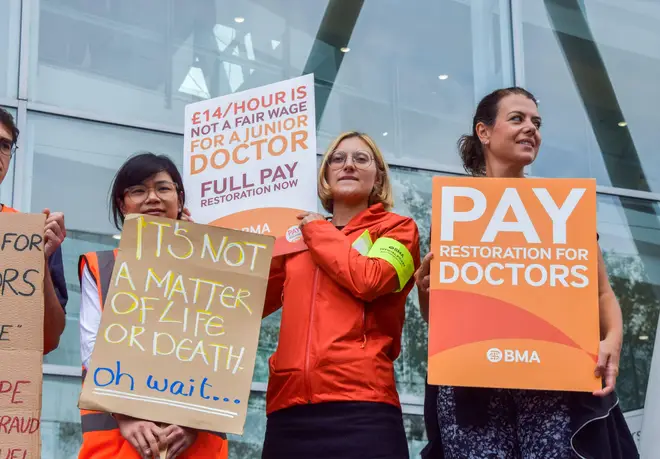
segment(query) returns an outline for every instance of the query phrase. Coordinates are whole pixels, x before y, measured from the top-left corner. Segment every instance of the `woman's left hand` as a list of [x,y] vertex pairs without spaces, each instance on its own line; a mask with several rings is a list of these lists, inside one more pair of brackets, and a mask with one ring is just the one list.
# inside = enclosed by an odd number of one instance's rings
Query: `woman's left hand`
[[593,395],[603,397],[613,392],[616,385],[616,380],[618,376],[622,337],[617,334],[612,334],[600,342],[598,360],[595,372],[596,377],[604,378],[606,386],[602,389],[594,392]]
[[194,221],[188,208],[186,207],[182,209],[181,220],[186,221],[193,223],[194,223]]
[[325,217],[320,214],[313,212],[306,212],[301,214],[300,213],[297,217],[300,221],[301,219],[300,226],[301,228],[308,223],[315,220],[325,220]]
[[193,429],[174,425],[170,425],[164,429],[164,434],[166,435],[168,446],[167,455],[167,459],[175,459],[178,457],[194,443],[197,437],[197,431]]

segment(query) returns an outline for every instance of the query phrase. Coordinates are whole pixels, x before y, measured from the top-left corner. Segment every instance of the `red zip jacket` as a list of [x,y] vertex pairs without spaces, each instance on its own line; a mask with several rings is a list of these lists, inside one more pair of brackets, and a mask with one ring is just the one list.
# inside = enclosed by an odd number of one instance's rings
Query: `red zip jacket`
[[267,392],[267,413],[300,404],[340,401],[363,401],[388,403],[400,407],[395,381],[393,363],[400,353],[400,343],[405,314],[406,298],[414,284],[412,275],[420,264],[418,228],[412,219],[385,211],[383,204],[376,204],[356,216],[341,231],[328,221],[316,220],[303,226],[302,233],[308,250],[272,260],[264,312],[265,317],[283,306],[278,348],[270,359],[270,373]]

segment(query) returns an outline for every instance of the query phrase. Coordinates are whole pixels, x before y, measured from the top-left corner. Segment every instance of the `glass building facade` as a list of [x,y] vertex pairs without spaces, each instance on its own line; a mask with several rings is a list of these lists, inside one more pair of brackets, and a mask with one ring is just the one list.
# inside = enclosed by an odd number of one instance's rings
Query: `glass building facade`
[[[395,212],[415,217],[421,232],[424,253],[428,248],[432,175],[463,173],[456,147],[457,138],[471,128],[471,117],[478,100],[496,87],[522,85],[537,95],[544,120],[541,154],[528,173],[540,177],[596,177],[598,184],[598,231],[613,286],[623,309],[625,329],[618,389],[622,407],[638,440],[648,387],[660,393],[660,356],[651,368],[660,308],[660,135],[656,108],[660,105],[660,6],[659,2],[605,0],[146,0],[0,0],[0,103],[15,115],[21,134],[12,168],[0,190],[0,200],[20,210],[38,212],[46,207],[65,212],[68,236],[63,246],[69,294],[66,329],[59,348],[45,359],[42,436],[44,458],[76,458],[81,438],[77,400],[81,386],[78,320],[80,293],[76,269],[79,254],[117,246],[107,204],[110,180],[127,156],[142,150],[168,154],[182,166],[184,105],[309,73],[315,74],[319,155],[334,136],[345,130],[362,130],[376,138],[391,167],[396,198]],[[416,457],[425,443],[422,411],[426,358],[426,326],[418,312],[415,291],[408,299],[402,354],[395,365],[412,457]],[[245,436],[231,436],[231,458],[258,458],[265,428],[265,391],[269,356],[277,345],[279,316],[264,320]],[[648,381],[656,373],[655,386]]]

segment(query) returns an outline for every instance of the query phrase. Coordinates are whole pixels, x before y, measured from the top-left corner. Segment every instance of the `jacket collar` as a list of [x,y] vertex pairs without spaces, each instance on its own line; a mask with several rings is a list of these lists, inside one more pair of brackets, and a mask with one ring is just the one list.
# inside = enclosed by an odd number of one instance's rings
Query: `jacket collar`
[[345,233],[366,229],[386,219],[389,213],[385,209],[382,203],[377,203],[360,212],[351,219],[344,227],[342,231]]

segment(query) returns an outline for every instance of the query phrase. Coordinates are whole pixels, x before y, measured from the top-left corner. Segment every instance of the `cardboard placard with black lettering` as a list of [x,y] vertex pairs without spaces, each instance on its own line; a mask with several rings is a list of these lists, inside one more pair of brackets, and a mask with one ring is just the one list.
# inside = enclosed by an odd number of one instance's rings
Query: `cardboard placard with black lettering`
[[44,236],[45,214],[0,213],[0,407],[0,458],[40,459],[41,455],[40,426],[42,383],[44,297],[43,284],[45,264],[44,247]]
[[275,239],[269,236],[139,214],[126,220],[94,350],[79,403],[80,408],[122,414],[161,423],[172,424],[216,432],[242,434],[244,426],[255,362],[271,258]]

